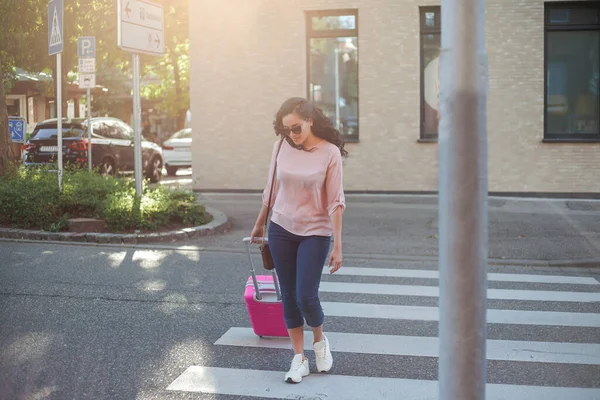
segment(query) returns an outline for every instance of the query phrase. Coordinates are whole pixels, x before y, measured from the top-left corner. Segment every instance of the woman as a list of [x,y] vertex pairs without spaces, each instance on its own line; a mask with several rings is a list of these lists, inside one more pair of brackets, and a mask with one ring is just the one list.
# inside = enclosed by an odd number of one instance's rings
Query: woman
[[[283,103],[273,123],[276,134],[282,136],[281,141],[276,142],[272,154],[267,185],[263,192],[263,204],[251,234],[253,242],[264,235],[263,229],[268,212],[268,203],[272,184],[273,188],[271,204],[272,214],[268,230],[268,240],[281,290],[285,322],[295,354],[285,378],[287,383],[298,383],[309,374],[309,365],[304,353],[304,320],[312,329],[317,371],[328,372],[333,364],[329,341],[323,333],[324,315],[319,301],[318,292],[323,267],[328,260],[330,273],[335,273],[342,265],[342,214],[345,209],[345,200],[342,178],[342,156],[347,156],[341,136],[322,111],[303,98],[291,98]],[[275,161],[277,161],[275,179],[272,183]],[[333,249],[327,259],[333,234]]]

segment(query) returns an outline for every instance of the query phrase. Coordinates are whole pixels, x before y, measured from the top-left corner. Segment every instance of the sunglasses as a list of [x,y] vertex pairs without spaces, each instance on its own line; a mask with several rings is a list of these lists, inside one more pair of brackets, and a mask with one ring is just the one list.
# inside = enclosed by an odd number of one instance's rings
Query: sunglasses
[[302,123],[291,127],[291,128],[282,127],[281,130],[282,133],[288,135],[291,133],[289,132],[296,134],[300,134],[302,131],[302,126],[304,122],[304,120]]

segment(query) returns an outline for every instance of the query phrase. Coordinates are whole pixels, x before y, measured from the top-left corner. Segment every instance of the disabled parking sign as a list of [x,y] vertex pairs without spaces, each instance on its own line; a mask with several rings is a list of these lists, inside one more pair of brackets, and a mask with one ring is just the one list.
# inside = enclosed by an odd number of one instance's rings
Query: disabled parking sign
[[13,143],[25,143],[26,123],[25,119],[21,117],[9,117],[9,130],[11,139]]

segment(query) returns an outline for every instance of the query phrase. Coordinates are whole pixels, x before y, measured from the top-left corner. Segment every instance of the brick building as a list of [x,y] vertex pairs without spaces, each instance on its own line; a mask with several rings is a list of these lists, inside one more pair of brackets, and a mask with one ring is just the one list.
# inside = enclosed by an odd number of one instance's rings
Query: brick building
[[[208,0],[191,3],[191,106],[192,110],[194,187],[199,190],[263,189],[274,139],[272,120],[280,104],[289,96],[305,96],[319,103],[344,134],[350,156],[344,163],[346,191],[437,191],[438,178],[437,112],[438,104],[438,59],[440,52],[441,22],[440,3],[426,0],[231,0],[226,2]],[[598,90],[600,35],[600,1],[568,2],[533,0],[486,0],[486,47],[489,63],[488,117],[489,185],[490,192],[565,192],[600,193],[600,104]]]

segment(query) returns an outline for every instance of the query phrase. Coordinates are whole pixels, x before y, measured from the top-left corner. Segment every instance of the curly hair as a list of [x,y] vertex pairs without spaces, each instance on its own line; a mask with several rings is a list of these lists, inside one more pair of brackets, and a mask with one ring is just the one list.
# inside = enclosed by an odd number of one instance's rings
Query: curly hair
[[342,156],[347,157],[348,153],[344,148],[345,144],[341,134],[334,126],[330,119],[325,115],[323,111],[307,99],[299,97],[293,97],[286,100],[281,106],[277,113],[273,124],[274,130],[276,135],[282,135],[291,146],[301,150],[307,150],[301,145],[296,145],[289,136],[285,134],[282,121],[285,116],[293,113],[304,119],[313,119],[313,124],[311,128],[314,135],[327,141],[338,147]]

